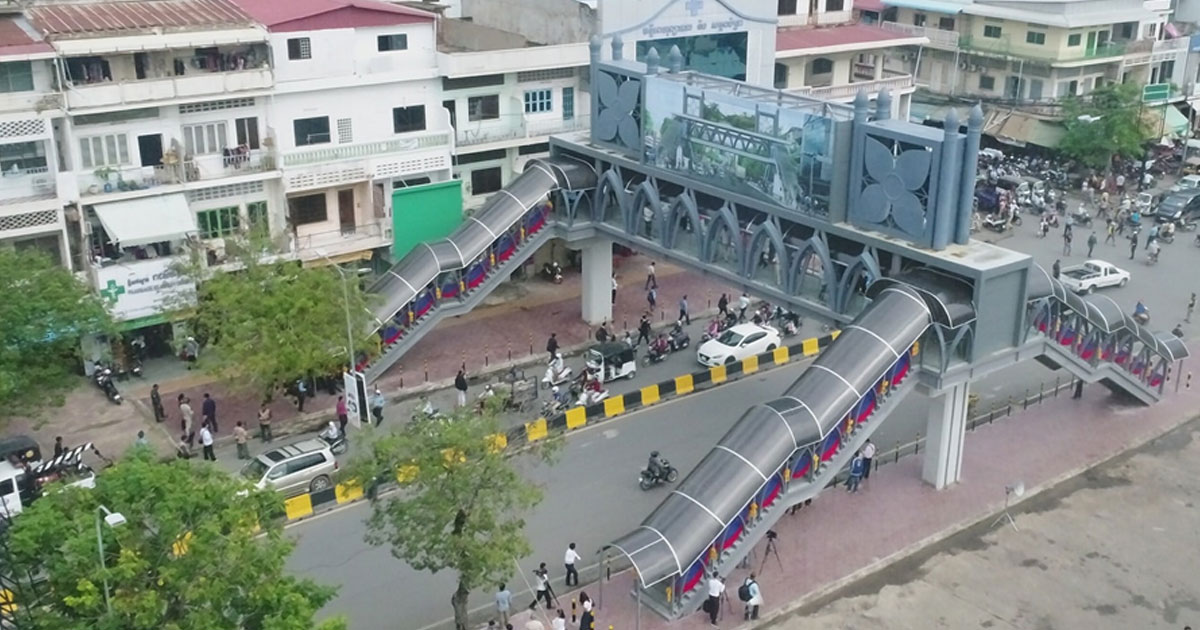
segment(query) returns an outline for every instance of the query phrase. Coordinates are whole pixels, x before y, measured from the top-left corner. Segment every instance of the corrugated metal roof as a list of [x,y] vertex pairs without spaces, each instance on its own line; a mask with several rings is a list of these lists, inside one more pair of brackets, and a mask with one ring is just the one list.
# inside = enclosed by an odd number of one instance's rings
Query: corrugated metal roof
[[53,52],[53,48],[49,43],[45,42],[37,32],[21,17],[5,17],[0,19],[0,57],[25,56]]
[[434,21],[434,14],[405,6],[370,0],[233,0],[244,11],[269,28],[280,26],[291,22],[304,21],[307,30],[319,30],[323,28],[351,28],[357,26],[378,26],[380,13],[394,16],[392,23],[409,23],[417,21]]
[[241,27],[254,24],[254,19],[230,0],[128,0],[124,1],[41,5],[29,8],[28,13],[35,27],[50,37],[90,34],[99,34],[156,29],[198,29],[236,26]]

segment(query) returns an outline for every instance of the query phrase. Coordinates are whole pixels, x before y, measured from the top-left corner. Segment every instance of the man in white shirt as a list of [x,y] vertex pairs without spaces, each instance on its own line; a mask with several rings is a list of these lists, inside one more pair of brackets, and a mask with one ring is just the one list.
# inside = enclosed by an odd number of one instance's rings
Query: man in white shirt
[[535,589],[535,598],[528,608],[533,611],[537,606],[539,600],[543,600],[547,610],[552,610],[551,593],[549,585],[548,571],[546,567],[546,563],[542,562],[534,572],[536,582]]
[[864,461],[864,467],[863,480],[869,479],[871,468],[872,460],[877,450],[875,445],[868,439],[865,443],[861,450],[861,455]]
[[210,429],[208,423],[202,425],[200,432],[200,436],[203,452],[203,459],[210,461],[217,461],[213,449],[214,439]]
[[566,586],[579,585],[579,574],[574,564],[582,557],[576,552],[576,543],[571,542],[568,547],[565,553],[564,560],[566,572],[565,583]]
[[645,286],[645,289],[656,288],[658,287],[656,279],[656,263],[652,260],[647,267],[647,278]]
[[725,588],[724,584],[715,569],[707,583],[708,593],[706,608],[710,618],[711,625],[716,626],[720,607],[720,598]]

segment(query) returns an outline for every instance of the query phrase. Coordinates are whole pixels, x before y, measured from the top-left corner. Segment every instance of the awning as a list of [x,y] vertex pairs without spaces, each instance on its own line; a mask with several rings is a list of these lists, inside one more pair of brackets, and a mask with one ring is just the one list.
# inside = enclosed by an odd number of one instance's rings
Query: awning
[[1168,105],[1165,107],[1166,113],[1166,122],[1165,120],[1166,131],[1176,137],[1181,137],[1186,136],[1189,126],[1188,118],[1173,105]]
[[180,240],[197,231],[196,223],[183,192],[124,201],[96,204],[94,209],[111,242],[118,243],[123,247],[144,245],[156,242]]
[[183,32],[148,35],[93,37],[77,39],[59,39],[55,41],[55,47],[62,56],[99,55],[144,50],[167,50],[221,46],[234,46],[265,43],[268,36],[265,29],[258,27],[228,28],[209,30],[194,30]]
[[1000,142],[1014,146],[1022,147],[1031,144],[1047,148],[1056,148],[1067,132],[1061,125],[1019,112],[1014,111],[996,110],[990,114],[984,125],[983,132]]
[[302,266],[308,268],[326,266],[330,264],[341,264],[354,262],[371,259],[373,255],[373,250],[364,250],[326,257],[320,257],[304,261]]

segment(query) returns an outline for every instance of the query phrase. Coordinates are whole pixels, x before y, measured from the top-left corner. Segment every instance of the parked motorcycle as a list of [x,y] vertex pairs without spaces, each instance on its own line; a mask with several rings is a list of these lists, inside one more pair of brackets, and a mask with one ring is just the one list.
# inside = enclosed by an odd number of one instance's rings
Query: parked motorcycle
[[115,404],[121,404],[123,399],[116,386],[113,380],[113,373],[112,369],[97,361],[94,365],[94,370],[93,379],[98,388],[105,394],[109,401]]
[[662,473],[657,475],[651,473],[648,468],[642,469],[639,475],[639,487],[645,491],[663,483],[672,483],[676,481],[678,476],[678,472],[676,468],[670,465],[668,461],[664,459],[662,462]]
[[543,264],[541,271],[544,278],[557,284],[560,284],[563,280],[561,265],[556,261],[551,261]]

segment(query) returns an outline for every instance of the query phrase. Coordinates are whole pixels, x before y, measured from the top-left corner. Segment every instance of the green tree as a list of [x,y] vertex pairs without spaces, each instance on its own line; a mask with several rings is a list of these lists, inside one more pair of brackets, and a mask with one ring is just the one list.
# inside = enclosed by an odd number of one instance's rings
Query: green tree
[[[286,574],[285,562],[294,544],[283,535],[280,498],[273,493],[258,491],[243,492],[244,485],[212,467],[189,465],[186,461],[156,462],[148,449],[138,449],[96,478],[95,488],[52,489],[13,521],[6,546],[13,575],[37,575],[37,581],[17,580],[14,600],[24,613],[21,627],[31,630],[331,630],[345,628],[342,619],[316,624],[313,616],[333,595],[335,590]],[[97,527],[102,505],[125,517],[124,524],[99,525],[105,569],[101,567]]]
[[42,252],[28,249],[20,250],[0,247],[0,290],[6,298],[0,301],[0,417],[36,412],[43,404],[61,404],[62,395],[76,382],[72,375],[79,365],[79,339],[81,334],[111,331],[111,319],[104,303],[73,275]]
[[[394,432],[369,436],[362,454],[347,466],[347,478],[359,480],[402,480],[403,491],[372,500],[372,511],[367,520],[366,542],[378,546],[390,545],[393,556],[420,570],[436,573],[447,569],[458,575],[457,587],[450,598],[457,630],[468,628],[467,602],[471,591],[500,582],[512,575],[514,559],[527,556],[532,549],[524,533],[524,515],[542,500],[542,491],[518,473],[517,460],[496,438],[503,433],[496,419],[496,406],[489,406],[482,415],[467,407],[456,410],[448,420],[417,419]],[[557,446],[553,440],[525,452],[525,456],[547,463]]]
[[239,240],[230,247],[240,271],[214,274],[195,262],[186,270],[199,284],[193,322],[199,335],[207,341],[197,364],[237,389],[266,393],[297,378],[335,373],[347,365],[347,316],[356,353],[371,350],[365,332],[373,321],[366,298],[353,272],[347,272],[346,281],[333,266],[305,267],[295,261],[280,261],[255,241]]
[[1063,153],[1091,167],[1107,169],[1114,155],[1130,158],[1140,158],[1143,152],[1142,146],[1154,133],[1153,124],[1146,119],[1141,102],[1141,93],[1138,84],[1109,84],[1095,90],[1085,98],[1071,98],[1064,106],[1066,133],[1058,147]]

